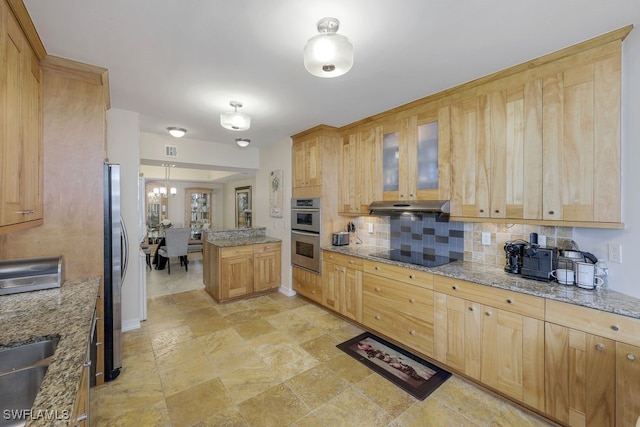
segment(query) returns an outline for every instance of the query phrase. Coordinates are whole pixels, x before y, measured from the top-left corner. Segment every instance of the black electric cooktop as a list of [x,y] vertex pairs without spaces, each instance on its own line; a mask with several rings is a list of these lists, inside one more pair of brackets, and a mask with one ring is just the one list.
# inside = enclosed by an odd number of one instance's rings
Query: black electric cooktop
[[443,256],[437,256],[424,254],[420,252],[403,251],[398,249],[394,249],[392,250],[369,254],[373,257],[418,265],[426,267],[438,267],[456,261],[456,259]]

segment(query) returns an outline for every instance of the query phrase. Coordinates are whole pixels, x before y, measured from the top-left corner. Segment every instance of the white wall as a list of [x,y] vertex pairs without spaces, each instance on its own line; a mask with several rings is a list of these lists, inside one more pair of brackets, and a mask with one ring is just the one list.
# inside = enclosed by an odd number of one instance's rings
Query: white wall
[[[282,239],[282,262],[281,267],[282,277],[281,292],[288,295],[296,294],[292,289],[292,272],[290,259],[291,247],[291,240],[289,227],[290,217],[290,207],[292,192],[292,185],[291,178],[292,174],[291,159],[291,141],[288,137],[286,140],[269,146],[260,152],[260,167],[256,175],[255,184],[253,195],[254,226],[266,227],[266,235]],[[283,218],[270,218],[269,205],[269,181],[270,172],[279,169],[283,170],[283,177],[281,185],[283,192]]]
[[637,187],[640,182],[640,143],[640,73],[640,31],[636,27],[623,42],[622,83],[622,121],[621,125],[622,135],[622,208],[625,230],[601,230],[578,228],[574,229],[574,238],[580,245],[582,249],[590,251],[600,259],[608,260],[608,244],[622,244],[622,264],[607,262],[609,273],[609,288],[640,298],[640,281],[637,277],[636,264],[640,255],[640,194]]
[[139,225],[140,205],[138,193],[139,159],[134,153],[139,153],[139,113],[116,109],[110,109],[107,115],[107,154],[110,161],[121,165],[121,215],[128,232],[129,254],[127,271],[122,288],[122,320],[123,330],[127,330],[139,328],[141,316],[140,309],[140,268],[145,268],[144,264],[140,265],[139,258],[140,229]]

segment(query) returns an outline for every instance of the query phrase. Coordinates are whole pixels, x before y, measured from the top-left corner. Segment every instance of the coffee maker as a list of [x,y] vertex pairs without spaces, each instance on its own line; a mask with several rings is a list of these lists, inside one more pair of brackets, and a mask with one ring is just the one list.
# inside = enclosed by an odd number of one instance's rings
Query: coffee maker
[[558,253],[557,248],[541,248],[537,243],[537,233],[531,233],[529,245],[525,248],[521,273],[523,277],[532,278],[532,279],[548,281],[553,280],[551,275],[557,263]]
[[505,242],[504,249],[506,257],[506,264],[504,270],[509,273],[520,274],[522,269],[524,253],[525,249],[528,245],[528,242],[521,240],[514,240]]

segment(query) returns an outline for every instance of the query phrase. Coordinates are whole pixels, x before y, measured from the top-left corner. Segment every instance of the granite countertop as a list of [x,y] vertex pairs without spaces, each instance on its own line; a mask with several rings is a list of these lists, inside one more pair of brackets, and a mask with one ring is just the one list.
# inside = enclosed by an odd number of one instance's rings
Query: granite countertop
[[267,236],[263,236],[261,237],[252,237],[228,239],[209,239],[208,242],[209,243],[219,247],[229,247],[249,245],[269,243],[277,243],[283,241],[280,239]]
[[507,273],[501,268],[463,261],[456,261],[442,266],[431,268],[374,257],[369,254],[381,251],[380,247],[361,245],[350,245],[346,246],[330,246],[321,248],[324,250],[389,264],[400,266],[411,269],[430,272],[434,274],[469,281],[475,283],[523,293],[557,301],[573,304],[640,319],[640,299],[606,288],[591,290],[582,289],[576,286],[567,286],[552,282],[547,282],[527,279],[517,275]]
[[90,329],[100,282],[100,277],[83,280],[67,281],[59,288],[0,296],[0,349],[12,347],[57,336],[59,340],[58,344],[33,406],[33,415],[40,413],[54,414],[53,418],[49,415],[27,421],[26,427],[47,426],[66,426],[69,420],[64,418],[72,414],[76,398],[80,385],[83,367],[90,338]]
[[271,243],[277,243],[283,240],[267,236],[266,235],[266,227],[256,227],[254,228],[250,228],[216,231],[207,233],[207,242],[219,247],[229,247],[249,245]]

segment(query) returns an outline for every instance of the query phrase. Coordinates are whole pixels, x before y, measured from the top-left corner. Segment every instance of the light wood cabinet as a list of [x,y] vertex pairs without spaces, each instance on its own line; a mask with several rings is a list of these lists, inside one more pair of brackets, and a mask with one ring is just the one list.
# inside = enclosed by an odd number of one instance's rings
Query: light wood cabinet
[[390,117],[383,120],[382,153],[382,180],[384,200],[448,200],[450,195],[450,111],[448,106],[437,108],[437,107],[422,106],[420,113],[398,118]]
[[579,64],[543,78],[543,145],[544,183],[543,218],[551,220],[597,222],[619,222],[621,217],[620,208],[620,110],[621,88],[621,55],[618,48],[612,53],[585,64]]
[[433,356],[433,290],[372,274],[367,272],[363,276],[363,316],[362,321],[364,325],[428,356]]
[[292,266],[293,288],[297,293],[321,305],[323,300],[322,285],[322,276],[318,274],[305,269]]
[[533,408],[544,410],[544,299],[438,276],[434,281],[435,296],[434,335],[434,358],[502,393]]
[[0,233],[10,232],[42,224],[43,214],[43,87],[42,70],[37,57],[23,33],[19,24],[5,2],[0,2],[0,43],[3,53],[0,57],[0,102],[4,107],[0,113],[0,187]]
[[640,415],[640,401],[637,396],[640,391],[640,320],[579,306],[548,300],[546,304],[547,321],[545,328],[545,365],[546,413],[562,422],[574,426],[633,426]]
[[324,253],[323,260],[322,289],[322,304],[328,308],[358,322],[362,322],[362,260],[354,257],[350,257],[334,253]]
[[281,242],[274,243],[238,246],[228,247],[221,247],[205,242],[203,250],[203,281],[205,285],[205,289],[217,302],[222,302],[262,293],[272,290],[281,285]]
[[382,126],[374,125],[368,125],[356,129],[344,136],[341,148],[339,169],[338,204],[339,213],[344,215],[369,214],[368,206],[371,202],[382,199],[382,186],[381,181],[382,171],[381,156]]
[[305,139],[295,140],[292,147],[293,157],[293,187],[307,187],[320,185],[322,181],[322,153],[320,145],[320,137],[315,136]]

